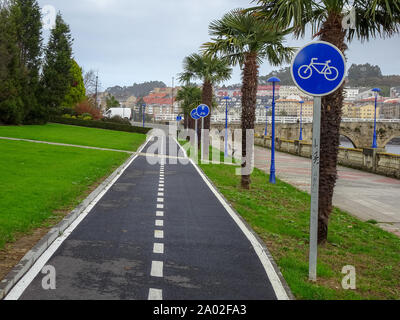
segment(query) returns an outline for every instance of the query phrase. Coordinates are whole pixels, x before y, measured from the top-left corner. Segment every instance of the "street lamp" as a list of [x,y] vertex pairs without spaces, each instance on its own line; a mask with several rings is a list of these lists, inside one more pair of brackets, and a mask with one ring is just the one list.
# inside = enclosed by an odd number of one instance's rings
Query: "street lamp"
[[272,108],[271,106],[265,106],[266,112],[266,120],[265,135],[263,136],[267,137],[268,133],[268,110]]
[[304,101],[302,99],[300,102],[299,100],[300,106],[300,133],[299,140],[302,141],[303,139],[303,134],[302,119],[302,113]]
[[372,148],[376,149],[377,147],[377,135],[376,130],[377,124],[376,126],[377,116],[377,101],[379,94],[380,91],[381,93],[381,89],[379,88],[375,88],[371,90],[375,93],[375,107],[374,124],[374,132],[373,139]]
[[280,79],[276,77],[272,77],[267,80],[267,81],[272,83],[273,88],[272,105],[272,127],[271,148],[271,158],[270,179],[270,183],[272,184],[276,184],[276,180],[275,171],[276,173],[275,166],[275,89],[276,83],[280,83]]
[[225,158],[229,157],[228,156],[228,102],[231,98],[228,96],[226,96],[223,98],[226,102],[226,111],[225,116],[226,114],[225,123]]
[[144,104],[142,105],[143,109],[143,128],[145,128],[145,116],[146,104]]

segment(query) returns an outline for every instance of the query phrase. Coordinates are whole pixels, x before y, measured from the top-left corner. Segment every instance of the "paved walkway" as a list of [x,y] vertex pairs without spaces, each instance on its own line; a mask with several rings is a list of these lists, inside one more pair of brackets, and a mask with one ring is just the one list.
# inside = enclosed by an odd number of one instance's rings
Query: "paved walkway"
[[[338,173],[339,176],[334,194],[333,204],[338,207],[365,221],[372,219],[378,221],[381,227],[400,236],[400,180],[344,167],[338,166]],[[304,158],[284,153],[276,152],[276,172],[278,178],[295,186],[300,189],[310,193],[311,186],[311,159]],[[255,147],[255,166],[260,169],[269,172],[271,155],[270,150],[260,147]]]
[[[167,144],[155,153],[150,142],[101,198],[79,224],[69,228],[52,245],[13,289],[7,299],[45,300],[50,299],[70,299],[183,300],[220,300],[287,299],[288,295],[263,246],[246,227],[192,163],[185,164],[167,159],[166,154],[176,158]],[[54,267],[56,272],[56,290],[43,290],[43,275],[40,271],[44,265]],[[173,140],[170,147],[177,148]]]

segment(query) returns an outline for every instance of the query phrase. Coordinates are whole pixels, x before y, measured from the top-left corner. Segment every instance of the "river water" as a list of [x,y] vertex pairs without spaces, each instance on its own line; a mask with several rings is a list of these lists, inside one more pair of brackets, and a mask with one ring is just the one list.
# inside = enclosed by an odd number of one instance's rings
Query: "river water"
[[[390,144],[386,145],[386,152],[394,154],[399,154],[400,156],[400,145],[396,144]],[[341,142],[341,147],[352,148],[354,148],[353,144],[349,141],[345,139],[342,138],[340,142]]]

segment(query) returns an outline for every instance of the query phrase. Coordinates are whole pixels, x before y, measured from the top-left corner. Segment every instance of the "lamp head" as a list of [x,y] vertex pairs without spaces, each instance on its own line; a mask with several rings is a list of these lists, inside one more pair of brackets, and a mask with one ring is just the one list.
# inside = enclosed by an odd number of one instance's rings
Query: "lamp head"
[[282,81],[278,78],[276,77],[272,77],[268,79],[267,82],[269,82],[276,83]]

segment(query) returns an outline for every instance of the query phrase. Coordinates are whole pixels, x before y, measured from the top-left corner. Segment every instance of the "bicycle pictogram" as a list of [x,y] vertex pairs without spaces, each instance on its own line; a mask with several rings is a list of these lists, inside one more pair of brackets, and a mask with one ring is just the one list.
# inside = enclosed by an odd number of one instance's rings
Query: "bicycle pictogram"
[[[299,68],[298,73],[299,77],[305,80],[310,79],[313,74],[313,69],[319,73],[320,74],[324,75],[325,79],[329,81],[334,81],[339,77],[339,73],[338,69],[334,67],[329,65],[331,62],[331,60],[327,60],[325,63],[315,62],[319,60],[317,58],[312,58],[310,64],[308,65],[303,65]],[[322,70],[321,68],[322,65]]]

